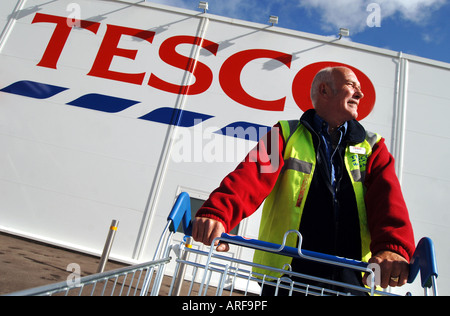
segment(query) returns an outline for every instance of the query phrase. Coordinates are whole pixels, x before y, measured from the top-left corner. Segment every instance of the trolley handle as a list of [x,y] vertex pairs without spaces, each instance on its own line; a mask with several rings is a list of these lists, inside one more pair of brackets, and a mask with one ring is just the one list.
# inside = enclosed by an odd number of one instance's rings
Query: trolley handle
[[233,244],[247,247],[271,252],[279,254],[296,258],[306,259],[310,259],[328,263],[335,263],[343,265],[346,265],[363,268],[367,268],[368,264],[364,262],[326,254],[310,251],[299,248],[290,247],[285,245],[285,242],[281,245],[263,241],[255,239],[250,239],[239,236],[235,236],[224,233],[221,237],[220,240]]
[[172,233],[176,233],[181,222],[183,231],[186,235],[191,236],[192,234],[191,212],[190,199],[189,195],[185,192],[182,192],[178,197],[167,219],[170,224],[169,228]]
[[421,284],[423,288],[427,287],[428,288],[432,287],[432,279],[438,277],[438,272],[434,245],[431,239],[427,237],[420,239],[413,256],[410,262],[410,272],[408,280],[408,283],[412,283],[415,279],[419,271],[421,275]]
[[[281,245],[254,239],[250,239],[239,236],[235,236],[224,233],[219,240],[237,245],[244,246],[249,248],[258,249],[296,258],[318,260],[318,261],[335,263],[343,265],[349,265],[364,268],[368,268],[368,263],[350,259],[329,255],[297,248],[286,246],[284,241],[282,245]],[[413,283],[415,280],[420,270],[421,277],[421,283],[423,288],[432,286],[432,279],[438,277],[434,246],[432,240],[426,237],[419,241],[411,261],[408,283]]]

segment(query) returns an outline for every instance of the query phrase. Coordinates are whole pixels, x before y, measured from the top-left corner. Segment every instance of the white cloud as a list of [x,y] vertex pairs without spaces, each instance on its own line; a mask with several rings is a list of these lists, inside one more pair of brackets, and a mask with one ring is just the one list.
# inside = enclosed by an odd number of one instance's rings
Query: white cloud
[[[370,26],[381,26],[384,19],[400,18],[415,23],[426,23],[434,12],[447,2],[447,0],[207,0],[209,4],[209,12],[213,14],[262,23],[267,23],[269,15],[283,7],[283,14],[280,20],[297,18],[283,15],[290,11],[296,12],[294,5],[307,11],[311,16],[320,20],[322,30],[328,33],[334,33],[342,27],[351,29],[351,35],[363,31]],[[149,0],[147,1],[198,11],[198,0]]]
[[339,29],[337,28],[342,27],[350,28],[353,33],[362,31],[369,26],[367,24],[367,19],[373,11],[367,10],[370,4],[375,4],[379,9],[381,20],[396,17],[398,16],[405,20],[417,23],[423,23],[427,21],[433,12],[445,4],[446,0],[333,0],[299,0],[299,6],[307,10],[313,15],[319,14],[322,24],[322,28],[326,31]]
[[433,12],[445,4],[446,0],[394,0],[396,1],[388,0],[381,0],[379,2],[385,12],[389,16],[393,15],[398,12],[404,19],[417,23],[421,23],[425,21],[431,17],[431,13]]

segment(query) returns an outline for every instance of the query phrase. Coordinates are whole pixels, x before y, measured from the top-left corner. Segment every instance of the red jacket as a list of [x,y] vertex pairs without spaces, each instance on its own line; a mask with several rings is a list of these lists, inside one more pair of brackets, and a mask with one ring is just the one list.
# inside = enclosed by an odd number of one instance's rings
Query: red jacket
[[[368,158],[366,175],[364,183],[367,189],[365,197],[369,229],[371,234],[371,252],[375,254],[383,250],[389,250],[399,254],[409,261],[415,249],[414,236],[407,209],[394,168],[394,159],[385,145],[385,140],[381,139],[379,143],[375,145],[372,155]],[[243,219],[253,214],[259,207],[270,193],[276,182],[279,174],[283,167],[284,140],[280,132],[278,143],[278,158],[279,164],[273,173],[260,173],[261,165],[267,165],[267,148],[271,148],[271,132],[259,142],[257,146],[235,170],[225,177],[220,185],[210,196],[195,216],[211,218],[222,222],[227,232],[233,228]]]

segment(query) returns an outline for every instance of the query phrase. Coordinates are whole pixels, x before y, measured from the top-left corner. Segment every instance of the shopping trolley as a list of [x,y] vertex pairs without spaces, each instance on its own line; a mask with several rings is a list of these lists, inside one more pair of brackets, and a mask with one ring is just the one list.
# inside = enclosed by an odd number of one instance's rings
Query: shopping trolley
[[[81,278],[71,282],[64,282],[9,294],[13,296],[50,295],[123,295],[155,296],[159,295],[206,296],[256,296],[261,294],[265,288],[272,287],[274,295],[322,295],[320,296],[357,294],[372,295],[396,295],[385,291],[378,290],[375,286],[376,270],[367,263],[319,253],[301,249],[302,235],[297,231],[290,231],[285,233],[282,245],[225,234],[214,240],[207,252],[192,246],[190,197],[187,193],[181,193],[168,217],[167,223],[161,235],[152,261],[145,263]],[[213,245],[216,241],[224,242],[253,251],[265,251],[286,256],[353,270],[369,274],[370,286],[359,286],[295,272],[287,265],[281,269],[253,263],[252,261],[238,258],[229,254],[216,252]],[[420,270],[421,284],[425,294],[437,295],[437,270],[434,247],[431,239],[425,238],[419,242],[410,264],[410,272],[408,283],[414,282]],[[286,239],[289,234],[297,234],[299,247],[295,248],[286,246]],[[181,224],[185,236],[181,242],[173,243],[173,237]],[[170,263],[176,264],[171,273],[167,268]],[[261,269],[270,273],[260,273]],[[281,276],[273,277],[273,273]]]
[[[298,294],[319,296],[338,295],[370,295],[397,296],[399,295],[387,291],[376,289],[378,271],[376,266],[363,262],[301,249],[302,237],[298,231],[286,231],[281,245],[227,234],[215,239],[207,252],[194,249],[191,244],[190,210],[187,205],[184,212],[175,208],[168,220],[176,225],[182,223],[184,231],[188,233],[184,240],[178,247],[177,264],[171,286],[168,295],[179,295],[184,281],[189,285],[184,288],[184,295],[262,295],[264,287],[271,286],[273,294],[293,295]],[[369,286],[359,286],[295,272],[287,265],[281,269],[256,264],[251,261],[232,257],[216,252],[213,246],[217,241],[224,242],[249,249],[269,252],[290,257],[353,270],[368,274]],[[421,284],[425,295],[438,295],[437,282],[438,276],[434,246],[431,238],[422,238],[418,244],[410,263],[410,274],[407,283],[413,283],[420,271],[421,277]],[[286,246],[286,239],[291,234],[296,234],[298,238],[298,248]],[[192,267],[192,273],[188,278],[184,277],[186,267]],[[216,282],[212,285],[213,291],[209,290],[213,274],[216,274]],[[180,199],[188,200],[188,195],[180,195]],[[273,278],[271,272],[282,276]],[[268,272],[263,274],[255,271],[262,270]],[[251,287],[255,289],[256,284],[257,291],[249,291]],[[199,257],[204,257],[204,263],[202,261]],[[235,288],[239,281],[239,289]],[[194,290],[196,285],[199,290]],[[189,259],[194,256],[195,260]]]

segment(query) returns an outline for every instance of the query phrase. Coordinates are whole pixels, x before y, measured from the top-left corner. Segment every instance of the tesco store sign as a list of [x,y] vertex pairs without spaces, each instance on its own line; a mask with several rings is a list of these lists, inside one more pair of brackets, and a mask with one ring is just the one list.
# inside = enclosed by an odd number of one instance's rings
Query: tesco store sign
[[[170,93],[185,95],[196,95],[201,94],[208,90],[213,81],[214,75],[211,69],[205,64],[180,54],[176,50],[177,46],[184,44],[195,45],[207,50],[216,57],[219,48],[219,44],[209,40],[187,35],[174,36],[166,39],[159,47],[159,57],[165,63],[173,67],[192,73],[196,79],[194,84],[183,86],[168,82],[160,78],[157,73],[151,73],[148,82],[143,82],[146,75],[144,68],[141,73],[128,73],[115,71],[112,66],[112,61],[116,56],[133,60],[137,57],[138,50],[121,48],[119,44],[122,36],[129,36],[138,38],[152,45],[156,33],[152,31],[107,24],[106,31],[96,57],[87,75],[137,85],[147,85],[153,88]],[[282,63],[287,70],[291,69],[292,55],[273,50],[259,49],[250,49],[235,53],[227,58],[221,66],[218,76],[221,88],[228,97],[241,105],[263,111],[284,111],[286,97],[275,100],[264,100],[256,98],[243,89],[240,79],[246,65],[255,60],[263,58],[276,60]],[[373,109],[376,97],[374,86],[368,77],[361,71],[349,65],[335,62],[317,62],[302,68],[296,75],[293,80],[291,89],[293,98],[301,110],[305,111],[312,107],[310,103],[310,86],[315,75],[319,70],[328,66],[344,65],[352,69],[359,78],[365,97],[360,103],[359,120],[365,118]],[[54,31],[38,66],[56,69],[60,57],[75,24],[76,26],[89,31],[96,35],[102,23],[83,20],[75,20],[71,26],[66,17],[37,13],[31,23],[50,23],[55,25]]]

